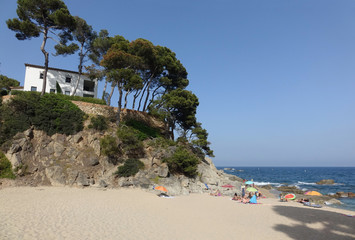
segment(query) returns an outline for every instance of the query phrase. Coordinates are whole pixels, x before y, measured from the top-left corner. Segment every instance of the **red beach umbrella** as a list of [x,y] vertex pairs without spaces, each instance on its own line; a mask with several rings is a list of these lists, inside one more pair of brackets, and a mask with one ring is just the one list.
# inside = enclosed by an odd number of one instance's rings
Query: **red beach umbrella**
[[223,185],[222,187],[229,188],[233,188],[235,186],[228,184],[227,185]]

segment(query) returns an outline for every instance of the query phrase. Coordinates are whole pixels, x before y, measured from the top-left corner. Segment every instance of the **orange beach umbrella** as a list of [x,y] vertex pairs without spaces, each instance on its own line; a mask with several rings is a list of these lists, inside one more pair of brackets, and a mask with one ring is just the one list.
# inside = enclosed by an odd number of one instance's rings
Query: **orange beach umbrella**
[[304,193],[306,194],[305,195],[322,196],[322,194],[316,191],[308,191]]
[[163,191],[165,192],[169,192],[168,191],[165,187],[161,186],[158,186],[153,189]]

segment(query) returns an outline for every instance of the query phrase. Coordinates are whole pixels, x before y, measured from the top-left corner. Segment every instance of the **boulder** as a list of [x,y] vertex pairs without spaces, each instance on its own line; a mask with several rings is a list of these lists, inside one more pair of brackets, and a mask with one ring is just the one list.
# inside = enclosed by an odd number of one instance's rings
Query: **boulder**
[[320,180],[319,182],[316,182],[316,184],[321,185],[333,185],[334,184],[334,180],[332,179],[322,179],[324,180]]
[[61,156],[65,149],[62,143],[56,142],[54,142],[53,147],[54,152],[54,156],[57,157]]
[[305,193],[304,192],[298,188],[294,186],[281,186],[277,188],[278,191],[290,193],[301,194]]
[[66,178],[64,172],[63,173],[63,168],[59,166],[53,166],[45,169],[45,173],[50,182],[52,186],[65,186],[66,182]]
[[94,153],[89,151],[85,151],[80,153],[77,159],[78,162],[82,164],[82,165],[86,167],[90,166],[94,166],[99,164],[99,157]]
[[90,179],[87,174],[80,172],[79,172],[77,177],[76,182],[78,186],[89,186],[90,184]]
[[342,192],[337,192],[336,195],[338,195],[339,198],[347,198],[348,197],[348,193]]
[[355,197],[355,193],[351,192],[348,192],[348,197],[350,198],[354,198]]
[[273,186],[269,184],[265,185],[261,185],[257,187],[263,188],[269,190],[273,189]]

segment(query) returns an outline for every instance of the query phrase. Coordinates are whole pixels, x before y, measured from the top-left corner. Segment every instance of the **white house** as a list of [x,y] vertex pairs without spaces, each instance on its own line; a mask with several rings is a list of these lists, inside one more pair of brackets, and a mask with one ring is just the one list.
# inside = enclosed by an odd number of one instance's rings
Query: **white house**
[[[78,72],[61,69],[53,68],[49,67],[47,74],[47,81],[46,88],[45,92],[49,93],[52,92],[56,93],[56,83],[58,83],[61,89],[63,94],[70,95],[72,94],[75,88],[76,84],[78,80],[79,73]],[[30,64],[25,64],[26,69],[25,76],[24,87],[24,91],[36,91],[40,92],[42,91],[44,67],[36,65]],[[97,79],[92,80],[86,75],[82,74],[78,87],[76,91],[75,96],[89,97],[97,98],[97,92],[98,84]]]

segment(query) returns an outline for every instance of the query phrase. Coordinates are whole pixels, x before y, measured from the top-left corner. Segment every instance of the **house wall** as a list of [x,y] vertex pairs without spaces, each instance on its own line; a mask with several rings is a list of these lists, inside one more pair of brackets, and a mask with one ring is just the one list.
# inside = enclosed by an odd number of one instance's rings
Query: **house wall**
[[[66,90],[70,96],[73,92],[76,84],[78,80],[79,74],[76,72],[69,71],[57,69],[49,68],[47,74],[47,81],[46,88],[45,92],[49,93],[52,88],[56,93],[56,82],[58,82],[62,90],[62,94],[66,94]],[[42,91],[43,79],[40,78],[40,73],[44,71],[44,68],[39,66],[32,66],[26,65],[26,69],[24,85],[24,91],[31,91],[31,87],[36,87],[36,91],[40,92]],[[80,81],[75,95],[78,96],[91,95],[95,98],[97,98],[97,91],[98,85],[97,80],[91,80],[85,75],[81,75],[81,79]],[[84,80],[93,81],[95,84],[94,91],[84,91]],[[66,83],[66,77],[71,77],[71,83]]]

